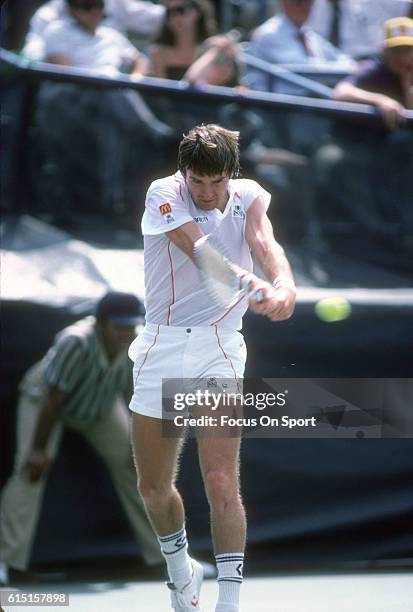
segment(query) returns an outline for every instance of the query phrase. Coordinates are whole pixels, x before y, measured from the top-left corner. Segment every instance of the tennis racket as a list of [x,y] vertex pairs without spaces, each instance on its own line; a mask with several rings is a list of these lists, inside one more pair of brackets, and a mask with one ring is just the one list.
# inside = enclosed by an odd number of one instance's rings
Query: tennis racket
[[254,292],[252,288],[252,283],[242,276],[241,272],[225,254],[225,249],[219,241],[210,235],[207,235],[200,238],[194,243],[193,252],[196,264],[200,271],[203,284],[211,298],[220,306],[227,307],[238,300],[245,295],[252,298],[254,302],[259,303],[263,301],[264,297],[261,290]]

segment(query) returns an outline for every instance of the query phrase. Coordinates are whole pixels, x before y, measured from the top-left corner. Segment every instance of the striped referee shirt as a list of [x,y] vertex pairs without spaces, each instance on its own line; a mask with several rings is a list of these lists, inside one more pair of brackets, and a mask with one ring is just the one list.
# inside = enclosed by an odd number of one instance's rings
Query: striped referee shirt
[[90,316],[81,320],[59,332],[52,346],[43,359],[28,370],[19,388],[33,397],[43,396],[46,388],[55,386],[65,394],[60,415],[64,419],[73,419],[92,422],[112,409],[116,396],[126,389],[131,370],[126,350],[118,355],[113,361],[108,361],[94,318]]

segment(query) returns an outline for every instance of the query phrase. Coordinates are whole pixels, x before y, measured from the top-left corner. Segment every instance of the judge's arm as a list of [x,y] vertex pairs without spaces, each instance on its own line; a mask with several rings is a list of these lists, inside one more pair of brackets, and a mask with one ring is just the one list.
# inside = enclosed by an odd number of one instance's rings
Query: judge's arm
[[51,387],[48,392],[42,405],[38,418],[32,442],[24,467],[27,477],[30,482],[35,482],[46,472],[51,461],[47,455],[46,448],[51,432],[58,418],[60,409],[64,399],[64,393],[57,387]]

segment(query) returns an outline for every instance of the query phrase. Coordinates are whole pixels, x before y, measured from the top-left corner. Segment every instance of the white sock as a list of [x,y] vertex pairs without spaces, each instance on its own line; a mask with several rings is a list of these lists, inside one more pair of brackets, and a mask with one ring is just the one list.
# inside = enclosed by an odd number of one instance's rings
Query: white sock
[[243,579],[243,571],[244,553],[223,553],[216,556],[216,560],[218,572],[219,595],[216,607],[214,612],[238,612],[239,608],[239,601],[240,589]]
[[170,582],[171,580],[179,591],[191,581],[193,571],[191,561],[187,551],[188,547],[186,531],[184,527],[176,533],[164,536],[158,536],[158,540],[160,544],[161,551],[166,561]]

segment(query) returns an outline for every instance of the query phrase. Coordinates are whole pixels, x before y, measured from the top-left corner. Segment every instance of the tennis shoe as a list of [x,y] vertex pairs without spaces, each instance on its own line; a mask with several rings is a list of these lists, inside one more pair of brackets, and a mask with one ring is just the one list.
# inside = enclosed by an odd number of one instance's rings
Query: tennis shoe
[[202,565],[196,561],[192,559],[193,574],[190,582],[179,591],[174,584],[168,581],[167,585],[170,590],[172,608],[177,612],[201,612],[201,609],[199,605],[199,596],[202,584],[204,574]]

